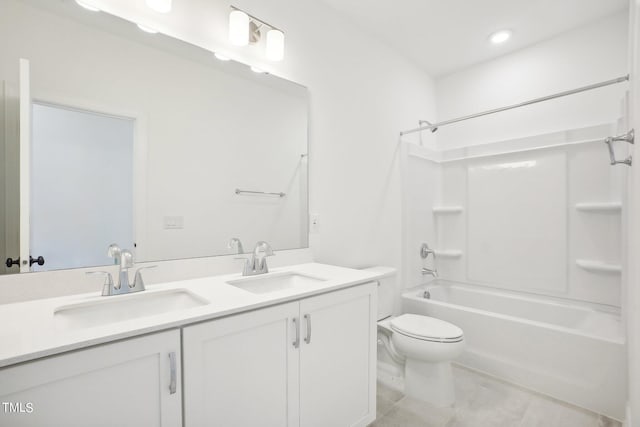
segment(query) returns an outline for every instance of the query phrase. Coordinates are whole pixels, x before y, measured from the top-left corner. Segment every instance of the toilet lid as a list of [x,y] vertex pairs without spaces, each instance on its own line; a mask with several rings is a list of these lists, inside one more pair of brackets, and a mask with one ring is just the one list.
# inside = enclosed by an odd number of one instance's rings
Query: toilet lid
[[408,314],[404,314],[391,320],[391,329],[398,333],[414,338],[431,341],[444,342],[457,342],[462,340],[463,334],[462,329],[452,324],[442,320],[422,315]]

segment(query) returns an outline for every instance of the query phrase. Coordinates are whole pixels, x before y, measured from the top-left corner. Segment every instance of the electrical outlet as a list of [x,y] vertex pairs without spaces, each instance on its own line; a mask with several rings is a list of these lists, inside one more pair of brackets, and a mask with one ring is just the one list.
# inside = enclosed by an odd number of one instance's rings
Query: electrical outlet
[[310,233],[312,234],[316,234],[320,232],[320,215],[318,214],[311,214],[310,217]]

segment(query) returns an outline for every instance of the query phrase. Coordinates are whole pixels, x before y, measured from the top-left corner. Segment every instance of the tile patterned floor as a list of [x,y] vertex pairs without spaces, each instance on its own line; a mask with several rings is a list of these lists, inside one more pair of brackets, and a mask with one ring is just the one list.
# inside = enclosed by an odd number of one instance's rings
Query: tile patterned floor
[[439,408],[407,397],[397,391],[378,382],[377,405],[377,420],[369,427],[622,427],[619,422],[573,406],[523,389],[518,387],[461,367],[454,367],[454,375],[456,394],[456,404],[454,408]]

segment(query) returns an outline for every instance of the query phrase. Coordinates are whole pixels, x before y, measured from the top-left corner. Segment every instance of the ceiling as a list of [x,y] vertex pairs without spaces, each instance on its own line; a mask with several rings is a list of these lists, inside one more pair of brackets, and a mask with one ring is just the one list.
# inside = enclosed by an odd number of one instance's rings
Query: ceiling
[[[357,26],[385,43],[422,67],[432,76],[438,77],[525,47],[605,17],[627,9],[629,0],[402,0],[398,1],[384,0],[322,0]],[[512,39],[501,45],[492,45],[488,40],[489,34],[502,29],[510,29],[513,33]]]

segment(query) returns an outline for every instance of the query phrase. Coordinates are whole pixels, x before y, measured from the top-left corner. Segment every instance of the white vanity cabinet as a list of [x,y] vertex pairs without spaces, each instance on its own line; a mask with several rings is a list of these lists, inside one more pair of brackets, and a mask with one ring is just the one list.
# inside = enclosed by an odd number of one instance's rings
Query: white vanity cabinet
[[176,427],[181,426],[180,331],[173,330],[100,346],[0,369],[0,425],[16,427],[22,426],[111,427],[134,427],[147,426]]
[[366,426],[375,419],[376,409],[376,397],[377,287],[374,282],[364,285],[303,300],[300,303],[302,342],[300,346],[300,427],[355,426]]
[[263,427],[326,426],[338,427],[365,426],[375,419],[376,308],[376,286],[374,282],[297,301],[183,328],[184,398],[185,427],[216,426],[232,427],[259,426]]

